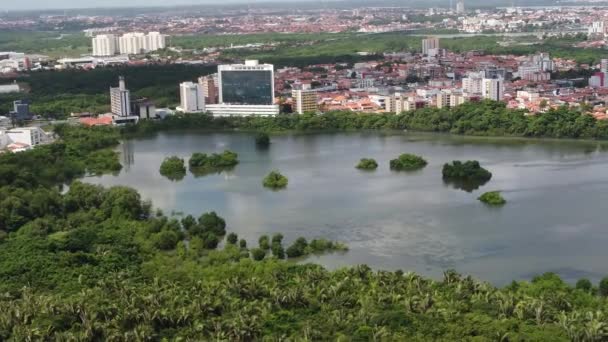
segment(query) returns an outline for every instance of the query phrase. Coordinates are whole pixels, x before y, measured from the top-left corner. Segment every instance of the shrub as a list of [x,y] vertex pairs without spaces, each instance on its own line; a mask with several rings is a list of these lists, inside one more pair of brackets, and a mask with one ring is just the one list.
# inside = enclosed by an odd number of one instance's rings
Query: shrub
[[288,179],[277,171],[271,171],[263,180],[263,186],[269,188],[276,190],[284,188],[288,185]]
[[487,192],[478,197],[478,200],[486,204],[493,206],[500,206],[506,204],[506,200],[502,197],[500,192],[498,191],[494,191],[490,192]]
[[259,261],[263,260],[265,258],[266,254],[267,253],[263,250],[259,248],[255,248],[251,250],[251,255],[254,260]]
[[356,166],[357,169],[366,170],[374,170],[378,167],[378,163],[374,159],[362,158],[358,164]]
[[421,157],[416,155],[410,154],[402,154],[397,158],[390,161],[390,169],[396,171],[410,171],[417,170],[423,168],[427,165],[427,161]]

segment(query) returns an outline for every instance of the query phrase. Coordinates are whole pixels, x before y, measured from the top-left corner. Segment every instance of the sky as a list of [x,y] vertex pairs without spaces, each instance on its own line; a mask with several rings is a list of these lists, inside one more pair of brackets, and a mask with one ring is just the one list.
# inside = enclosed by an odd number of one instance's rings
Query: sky
[[[52,9],[87,8],[114,7],[148,7],[157,6],[184,5],[216,4],[235,3],[245,3],[268,2],[268,0],[258,1],[260,0],[169,0],[79,0],[29,0],[25,1],[9,0],[0,0],[0,10],[4,11],[9,10],[29,10]],[[281,0],[284,1],[292,1],[290,0]]]

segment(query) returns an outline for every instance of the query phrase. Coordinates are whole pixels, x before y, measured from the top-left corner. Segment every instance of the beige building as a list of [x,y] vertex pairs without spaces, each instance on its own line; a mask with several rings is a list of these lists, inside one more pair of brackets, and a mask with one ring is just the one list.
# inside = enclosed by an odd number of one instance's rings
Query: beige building
[[315,90],[309,89],[292,89],[293,106],[293,110],[295,113],[302,114],[308,112],[316,112],[318,109],[318,103],[317,94]]

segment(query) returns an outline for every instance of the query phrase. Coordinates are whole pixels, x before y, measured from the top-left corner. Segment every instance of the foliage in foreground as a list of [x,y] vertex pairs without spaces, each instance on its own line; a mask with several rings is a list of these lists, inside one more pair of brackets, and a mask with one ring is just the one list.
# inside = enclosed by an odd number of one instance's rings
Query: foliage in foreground
[[427,165],[427,161],[421,157],[413,154],[401,154],[399,157],[390,161],[390,169],[396,171],[412,171],[417,170],[423,168]]
[[277,171],[271,171],[263,180],[263,186],[271,189],[278,190],[287,187],[288,183],[288,179],[279,172]]
[[494,206],[501,206],[505,204],[506,204],[506,200],[501,195],[500,191],[493,191],[491,192],[487,192],[481,195],[478,199],[480,201],[486,204]]
[[357,169],[364,170],[373,170],[377,169],[378,165],[378,164],[375,159],[367,158],[362,158],[356,166]]

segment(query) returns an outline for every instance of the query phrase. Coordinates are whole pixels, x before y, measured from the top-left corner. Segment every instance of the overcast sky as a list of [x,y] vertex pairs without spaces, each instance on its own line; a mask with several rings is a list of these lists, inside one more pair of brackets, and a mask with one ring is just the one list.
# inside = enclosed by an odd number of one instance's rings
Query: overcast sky
[[[24,1],[14,0],[0,0],[0,10],[26,10],[49,9],[80,8],[120,7],[132,7],[169,6],[173,4],[178,5],[207,4],[244,3],[267,2],[270,0],[265,0],[261,1],[257,0],[171,0],[83,0],[28,0]],[[281,0],[284,1],[291,1],[289,0]]]

